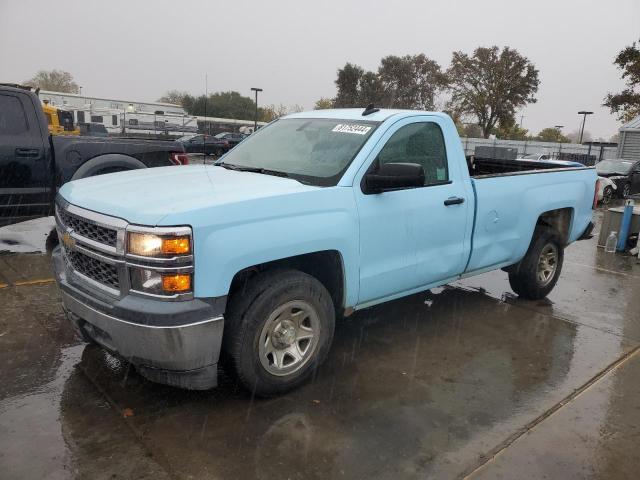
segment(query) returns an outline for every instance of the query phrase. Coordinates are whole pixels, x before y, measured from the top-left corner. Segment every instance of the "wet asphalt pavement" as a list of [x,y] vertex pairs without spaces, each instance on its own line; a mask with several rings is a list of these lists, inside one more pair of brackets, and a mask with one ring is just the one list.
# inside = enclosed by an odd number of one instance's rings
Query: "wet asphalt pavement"
[[123,479],[424,478],[637,478],[640,463],[640,267],[633,258],[604,254],[593,239],[569,246],[560,282],[546,301],[521,301],[510,292],[505,272],[497,271],[363,311],[339,323],[330,357],[313,381],[286,396],[268,400],[254,399],[223,375],[219,388],[206,392],[189,392],[147,382],[125,364],[97,348],[78,342],[64,318],[45,254],[0,254],[0,479]]

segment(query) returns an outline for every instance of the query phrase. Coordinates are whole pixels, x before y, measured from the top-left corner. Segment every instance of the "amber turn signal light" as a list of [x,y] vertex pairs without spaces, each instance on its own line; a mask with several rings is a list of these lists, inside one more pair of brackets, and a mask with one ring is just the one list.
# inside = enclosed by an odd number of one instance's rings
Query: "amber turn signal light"
[[164,291],[168,293],[183,293],[191,290],[191,274],[177,274],[173,275],[162,275],[162,286]]
[[155,257],[169,255],[183,255],[191,253],[191,239],[189,235],[177,236],[163,236],[152,234],[134,232],[130,232],[128,238],[128,252],[132,254],[148,257]]
[[190,245],[190,239],[187,235],[183,237],[169,238],[163,238],[161,250],[163,254],[173,254],[177,255],[186,254],[190,253],[191,250]]

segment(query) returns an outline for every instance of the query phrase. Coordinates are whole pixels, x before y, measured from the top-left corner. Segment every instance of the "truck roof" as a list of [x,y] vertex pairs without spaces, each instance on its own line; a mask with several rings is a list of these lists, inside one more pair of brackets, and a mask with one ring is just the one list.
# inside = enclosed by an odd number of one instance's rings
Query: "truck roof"
[[434,112],[415,110],[391,109],[382,109],[369,115],[363,116],[364,108],[346,108],[342,109],[326,109],[295,113],[286,116],[285,118],[325,118],[338,119],[381,122],[391,117],[396,115],[404,117],[413,116],[426,115],[437,116],[447,118],[446,114],[439,112]]

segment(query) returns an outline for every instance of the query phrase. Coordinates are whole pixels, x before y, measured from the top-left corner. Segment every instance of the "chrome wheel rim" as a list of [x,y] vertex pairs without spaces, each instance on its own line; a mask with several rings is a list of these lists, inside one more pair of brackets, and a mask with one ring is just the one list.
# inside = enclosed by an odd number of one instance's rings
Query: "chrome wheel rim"
[[545,245],[541,252],[539,259],[537,271],[537,279],[541,286],[545,286],[550,283],[556,273],[558,260],[558,248],[553,244],[550,243]]
[[623,188],[623,197],[625,197],[625,198],[629,196],[631,192],[629,191],[631,190],[630,186],[631,185],[625,184]]
[[604,204],[608,204],[610,202],[613,195],[613,191],[611,187],[605,187],[605,188],[603,192],[603,202]]
[[318,314],[312,306],[305,301],[295,300],[284,304],[278,307],[270,314],[261,331],[259,342],[259,356],[262,367],[271,374],[277,376],[285,376],[297,372],[308,362],[315,352],[318,343],[320,331],[320,322]]

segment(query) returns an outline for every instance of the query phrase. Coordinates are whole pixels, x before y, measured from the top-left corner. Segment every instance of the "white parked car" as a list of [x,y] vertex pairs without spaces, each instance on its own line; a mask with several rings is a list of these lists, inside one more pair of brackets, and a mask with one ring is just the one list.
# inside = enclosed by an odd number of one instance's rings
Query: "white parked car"
[[533,160],[540,161],[551,160],[551,155],[547,154],[537,153],[530,153],[532,154],[528,154],[517,157],[518,160]]
[[598,202],[605,205],[609,204],[611,200],[615,194],[617,187],[616,183],[611,179],[607,177],[598,176],[598,189],[597,193],[598,197]]

